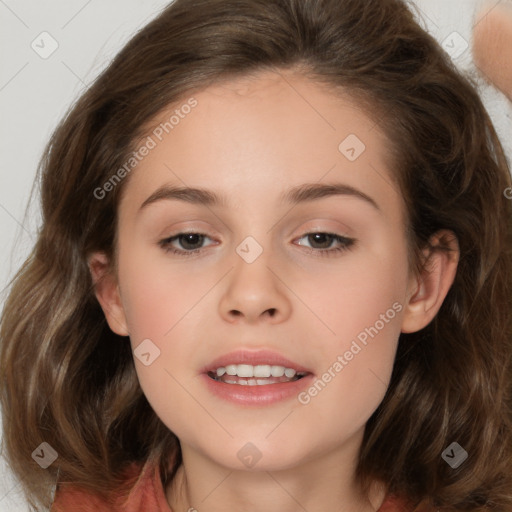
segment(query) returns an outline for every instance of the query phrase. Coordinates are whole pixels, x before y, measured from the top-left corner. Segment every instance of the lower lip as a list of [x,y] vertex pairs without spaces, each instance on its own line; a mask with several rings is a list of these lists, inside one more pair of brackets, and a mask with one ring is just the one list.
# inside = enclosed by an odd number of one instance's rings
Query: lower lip
[[236,404],[245,405],[267,405],[287,400],[298,395],[304,389],[311,385],[314,378],[314,374],[309,374],[298,380],[288,382],[263,385],[256,385],[252,386],[248,385],[230,384],[214,380],[206,374],[202,374],[201,377],[210,391],[215,395],[225,400]]

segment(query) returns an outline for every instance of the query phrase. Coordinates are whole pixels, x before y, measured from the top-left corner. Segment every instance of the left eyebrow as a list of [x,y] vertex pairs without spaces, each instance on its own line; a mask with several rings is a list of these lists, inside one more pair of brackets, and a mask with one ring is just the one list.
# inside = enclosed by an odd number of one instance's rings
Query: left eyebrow
[[[283,194],[280,198],[282,202],[286,202],[292,204],[297,204],[334,196],[351,196],[362,200],[379,210],[380,208],[376,201],[369,196],[358,189],[346,184],[339,183],[325,184],[311,183],[297,186],[290,189]],[[147,198],[142,204],[139,211],[151,204],[161,200],[178,200],[187,202],[193,204],[198,204],[208,206],[214,206],[219,205],[225,207],[228,203],[226,197],[207,189],[165,185],[160,187]]]
[[283,194],[280,200],[293,204],[311,201],[334,196],[351,196],[363,200],[378,210],[381,209],[375,200],[360,190],[347,184],[339,183],[325,184],[311,183],[294,187]]

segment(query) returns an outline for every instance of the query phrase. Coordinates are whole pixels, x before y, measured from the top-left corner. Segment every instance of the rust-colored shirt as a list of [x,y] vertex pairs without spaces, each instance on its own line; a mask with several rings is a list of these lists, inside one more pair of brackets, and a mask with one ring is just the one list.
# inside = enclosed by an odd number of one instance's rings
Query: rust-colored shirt
[[[139,465],[133,464],[127,472],[128,477],[140,475],[127,497],[117,500],[115,504],[109,504],[100,498],[77,488],[68,487],[58,489],[50,512],[172,512],[167,502],[160,475],[158,466],[146,464],[141,469]],[[410,512],[411,508],[407,507],[404,502],[393,496],[388,496],[377,512]]]

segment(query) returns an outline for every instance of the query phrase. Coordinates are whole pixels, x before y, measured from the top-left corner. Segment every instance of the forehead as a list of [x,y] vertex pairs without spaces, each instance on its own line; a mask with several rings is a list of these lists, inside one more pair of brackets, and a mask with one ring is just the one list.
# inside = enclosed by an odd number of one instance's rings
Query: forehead
[[[345,181],[349,186],[395,197],[398,192],[390,171],[390,143],[375,120],[368,116],[357,102],[341,90],[335,94],[332,89],[295,73],[265,71],[253,75],[225,81],[194,93],[159,113],[147,126],[142,142],[151,139],[154,146],[132,171],[125,195],[130,197],[130,204],[142,204],[149,194],[164,183],[186,186],[199,186],[221,192],[234,206],[242,204],[245,198],[260,195],[268,199],[270,194],[281,197],[290,188],[306,182]],[[193,108],[181,108],[192,100],[196,103]]]

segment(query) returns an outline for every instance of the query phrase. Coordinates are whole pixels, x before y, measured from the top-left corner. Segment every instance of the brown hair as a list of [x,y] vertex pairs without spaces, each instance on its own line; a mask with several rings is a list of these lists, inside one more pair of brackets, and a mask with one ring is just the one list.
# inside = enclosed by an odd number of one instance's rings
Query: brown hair
[[[140,139],[143,127],[161,110],[210,85],[261,70],[295,69],[312,79],[349,92],[364,105],[378,105],[378,122],[392,143],[398,180],[408,212],[412,268],[420,270],[420,251],[439,228],[451,229],[458,238],[461,256],[455,280],[436,318],[420,332],[401,335],[391,382],[384,400],[367,423],[356,476],[366,490],[374,477],[385,482],[390,492],[406,497],[419,509],[482,510],[493,505],[501,511],[512,511],[512,233],[512,203],[503,196],[511,181],[504,152],[472,79],[461,75],[431,35],[425,32],[402,0],[177,0],[132,38],[68,113],[51,138],[39,167],[43,221],[33,250],[14,278],[1,320],[0,395],[3,409],[4,451],[31,504],[48,507],[56,480],[71,482],[104,495],[121,486],[128,462],[152,460],[159,463],[166,484],[181,462],[178,440],[156,416],[139,387],[129,343],[109,329],[95,295],[86,257],[94,251],[104,251],[114,262],[118,200],[128,177],[100,200],[93,195],[124,163]],[[58,460],[44,471],[31,459],[31,452],[44,440],[58,452]],[[455,440],[470,454],[467,460],[456,470],[443,461],[440,454]],[[175,455],[174,468],[166,467],[170,456]]]

